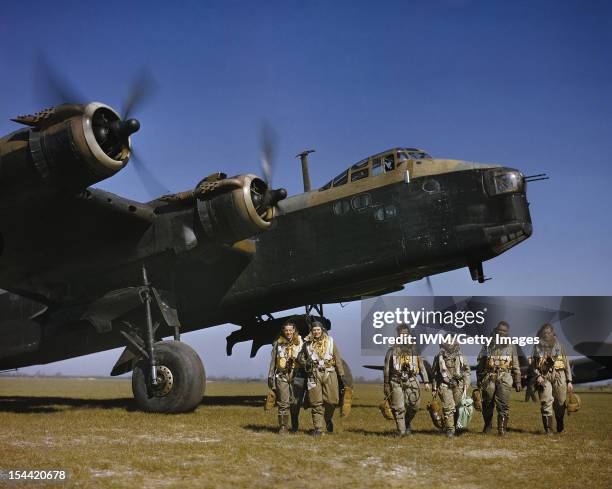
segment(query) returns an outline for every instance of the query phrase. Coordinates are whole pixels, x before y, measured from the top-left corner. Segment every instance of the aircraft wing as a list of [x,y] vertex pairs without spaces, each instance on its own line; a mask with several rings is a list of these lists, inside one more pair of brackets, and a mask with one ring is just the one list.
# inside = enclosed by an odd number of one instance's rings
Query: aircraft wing
[[609,369],[612,369],[612,343],[602,342],[585,342],[574,345],[574,349],[581,354],[593,361]]
[[[3,223],[2,233],[4,246],[0,259],[0,287],[19,295],[44,303],[61,302],[63,297],[71,294],[65,288],[77,277],[86,278],[87,274],[94,274],[98,266],[110,267],[121,253],[133,253],[129,246],[144,235],[150,226],[153,218],[153,208],[149,205],[132,201],[98,189],[88,189],[76,195],[57,196],[52,199],[32,205],[25,205],[19,209],[3,210],[0,217]],[[94,286],[91,292],[94,296],[99,288]]]

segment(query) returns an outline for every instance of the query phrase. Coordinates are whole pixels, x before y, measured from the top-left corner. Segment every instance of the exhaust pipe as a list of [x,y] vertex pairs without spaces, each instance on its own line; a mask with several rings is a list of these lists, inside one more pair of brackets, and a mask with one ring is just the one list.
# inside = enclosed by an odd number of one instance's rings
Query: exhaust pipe
[[308,159],[308,155],[316,150],[306,150],[301,153],[295,156],[299,157],[301,161],[303,181],[304,192],[311,192],[311,183],[309,174]]

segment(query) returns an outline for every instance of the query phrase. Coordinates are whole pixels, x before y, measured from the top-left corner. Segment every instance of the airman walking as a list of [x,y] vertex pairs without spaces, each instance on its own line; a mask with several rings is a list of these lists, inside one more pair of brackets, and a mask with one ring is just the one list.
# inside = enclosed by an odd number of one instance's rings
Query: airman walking
[[[384,364],[384,394],[386,398],[390,398],[391,409],[396,423],[398,436],[412,435],[411,422],[419,409],[420,403],[420,386],[417,376],[420,376],[427,390],[431,389],[427,372],[422,359],[416,349],[416,345],[408,344],[394,345],[387,351]],[[398,325],[397,332],[397,338],[407,338],[410,334],[410,328],[405,325]]]
[[564,431],[564,418],[568,391],[573,391],[571,368],[564,347],[560,344],[555,335],[553,326],[545,323],[538,332],[540,343],[535,345],[530,360],[535,385],[538,392],[541,405],[541,413],[545,434],[552,434],[552,416],[555,415],[557,432],[560,433]]
[[444,417],[444,423],[447,436],[452,438],[455,434],[456,420],[457,410],[470,384],[470,367],[468,361],[461,352],[458,344],[451,341],[442,343],[439,352],[434,358],[432,369],[432,384],[434,395],[438,394],[441,400]]
[[302,394],[302,388],[299,382],[294,382],[295,373],[298,367],[297,358],[303,346],[302,338],[297,333],[293,322],[288,321],[283,324],[279,338],[273,343],[271,359],[268,375],[268,386],[275,391],[278,410],[279,433],[284,434],[288,432],[289,417],[291,413],[292,431],[297,431],[297,422]]
[[334,411],[340,400],[339,381],[346,385],[343,363],[335,341],[327,332],[320,321],[312,321],[310,332],[305,339],[299,361],[305,367],[307,378],[307,393],[309,406],[311,407],[314,429],[313,436],[322,436],[324,425],[328,434],[334,431],[333,418]]
[[488,346],[484,345],[478,357],[477,373],[478,385],[482,393],[482,397],[484,425],[483,432],[488,434],[491,430],[494,408],[498,409],[497,426],[499,435],[506,435],[510,408],[509,403],[513,384],[518,393],[521,389],[521,375],[516,346],[502,341],[508,337],[509,327],[507,322],[501,321],[493,332],[493,342]]

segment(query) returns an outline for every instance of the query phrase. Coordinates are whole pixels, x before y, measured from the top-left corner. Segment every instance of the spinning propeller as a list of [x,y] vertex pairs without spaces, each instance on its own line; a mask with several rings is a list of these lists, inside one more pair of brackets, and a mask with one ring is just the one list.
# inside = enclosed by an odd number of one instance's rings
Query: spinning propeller
[[253,202],[258,213],[262,217],[266,214],[269,208],[276,206],[279,201],[287,198],[287,192],[284,188],[272,189],[272,178],[274,169],[275,151],[276,146],[274,133],[268,124],[265,121],[262,126],[261,135],[260,163],[262,172],[266,186],[255,186],[251,188]]
[[[122,149],[126,148],[130,150],[131,160],[138,177],[149,194],[153,197],[168,193],[168,189],[156,178],[154,174],[134,151],[129,137],[140,129],[140,121],[130,116],[151,99],[155,91],[156,85],[152,76],[143,70],[132,82],[122,108],[119,120],[111,114],[103,112],[97,113],[92,123],[94,134],[98,143],[104,152],[112,157],[120,153]],[[75,104],[84,103],[88,99],[66,79],[54,70],[42,53],[37,59],[36,68],[36,92],[40,102],[47,106],[58,106],[64,104]]]

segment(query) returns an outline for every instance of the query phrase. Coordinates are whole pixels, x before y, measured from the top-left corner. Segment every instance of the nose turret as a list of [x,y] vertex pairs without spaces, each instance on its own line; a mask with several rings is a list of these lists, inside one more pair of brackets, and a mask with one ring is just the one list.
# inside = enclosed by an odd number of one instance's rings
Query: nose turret
[[531,236],[533,230],[526,193],[525,177],[519,170],[505,167],[500,167],[485,171],[483,178],[484,189],[488,197],[486,201],[490,222],[485,224],[483,228],[485,240],[491,251],[495,256],[500,254]]

